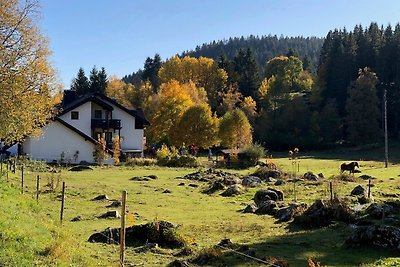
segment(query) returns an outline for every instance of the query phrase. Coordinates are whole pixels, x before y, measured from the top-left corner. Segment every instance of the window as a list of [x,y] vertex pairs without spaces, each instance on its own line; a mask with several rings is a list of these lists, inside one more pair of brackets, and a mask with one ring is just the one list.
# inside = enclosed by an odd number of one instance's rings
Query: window
[[102,110],[95,110],[94,113],[94,118],[97,119],[101,119],[102,117]]
[[77,111],[71,111],[71,120],[78,120],[79,118],[79,112]]

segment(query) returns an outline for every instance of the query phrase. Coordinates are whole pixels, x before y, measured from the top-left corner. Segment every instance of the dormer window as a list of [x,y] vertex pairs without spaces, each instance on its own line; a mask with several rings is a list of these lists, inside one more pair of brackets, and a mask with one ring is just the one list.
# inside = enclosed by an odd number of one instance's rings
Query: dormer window
[[102,110],[95,110],[94,113],[94,118],[97,119],[101,119],[102,117]]
[[71,120],[78,120],[79,118],[79,112],[77,111],[71,111]]

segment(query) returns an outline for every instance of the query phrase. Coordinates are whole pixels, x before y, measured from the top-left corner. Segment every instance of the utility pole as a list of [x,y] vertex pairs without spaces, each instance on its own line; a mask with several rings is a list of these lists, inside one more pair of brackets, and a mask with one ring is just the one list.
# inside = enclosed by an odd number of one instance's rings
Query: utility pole
[[385,168],[389,167],[388,166],[388,138],[387,121],[387,91],[385,87],[384,92],[383,98],[384,104],[384,130],[385,148]]

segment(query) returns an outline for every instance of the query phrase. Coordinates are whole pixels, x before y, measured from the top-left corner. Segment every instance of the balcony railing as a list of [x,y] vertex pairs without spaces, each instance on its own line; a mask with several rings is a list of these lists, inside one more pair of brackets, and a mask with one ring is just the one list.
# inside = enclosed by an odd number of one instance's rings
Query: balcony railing
[[121,120],[117,119],[92,119],[91,122],[91,127],[92,129],[97,128],[110,129],[108,128],[119,129],[121,128]]

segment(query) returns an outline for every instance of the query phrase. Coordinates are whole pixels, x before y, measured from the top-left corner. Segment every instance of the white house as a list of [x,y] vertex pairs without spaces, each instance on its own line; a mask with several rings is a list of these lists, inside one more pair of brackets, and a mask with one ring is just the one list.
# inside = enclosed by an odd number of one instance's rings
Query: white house
[[[77,163],[84,161],[91,163],[95,161],[93,157],[93,152],[97,143],[98,136],[104,133],[108,148],[112,149],[112,138],[117,134],[121,139],[121,152],[128,154],[139,154],[143,152],[144,144],[143,140],[144,126],[149,124],[141,109],[131,110],[121,105],[114,100],[104,95],[96,93],[80,97],[76,96],[74,91],[69,90],[65,90],[62,104],[58,114],[52,121],[42,128],[41,136],[37,137],[28,137],[22,145],[22,153],[29,155],[32,159],[44,160],[48,162],[63,160],[65,162]],[[110,159],[107,163],[112,163],[112,155],[110,155]],[[112,154],[111,150],[107,151]]]

